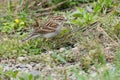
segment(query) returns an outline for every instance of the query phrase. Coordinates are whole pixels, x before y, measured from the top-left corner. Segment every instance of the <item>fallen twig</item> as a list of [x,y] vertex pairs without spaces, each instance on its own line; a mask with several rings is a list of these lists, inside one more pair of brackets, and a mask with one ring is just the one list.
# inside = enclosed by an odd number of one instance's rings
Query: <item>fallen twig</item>
[[41,12],[48,11],[54,9],[63,4],[67,2],[69,0],[64,0],[66,1],[63,1],[57,4],[47,8],[43,9],[37,10],[37,12]]

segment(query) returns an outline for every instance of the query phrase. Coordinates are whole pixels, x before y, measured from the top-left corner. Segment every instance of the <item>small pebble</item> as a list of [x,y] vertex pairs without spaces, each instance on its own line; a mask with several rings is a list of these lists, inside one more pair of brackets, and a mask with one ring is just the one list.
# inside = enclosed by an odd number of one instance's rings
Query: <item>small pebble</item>
[[16,59],[20,62],[27,60],[26,59],[26,57],[19,57]]
[[28,64],[24,65],[26,66],[26,68],[32,69],[32,66]]
[[63,48],[60,48],[59,51],[61,52],[63,52],[67,49]]
[[52,54],[54,52],[52,51],[48,51],[48,54]]
[[39,71],[35,70],[34,70],[30,72],[33,76],[37,76],[41,73]]
[[72,52],[75,53],[80,53],[79,48],[78,47],[74,47],[73,49],[72,47]]

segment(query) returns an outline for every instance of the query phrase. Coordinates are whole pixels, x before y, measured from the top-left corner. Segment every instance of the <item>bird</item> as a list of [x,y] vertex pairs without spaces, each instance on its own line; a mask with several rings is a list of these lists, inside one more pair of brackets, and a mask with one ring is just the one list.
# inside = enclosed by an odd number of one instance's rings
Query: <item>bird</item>
[[29,34],[28,37],[27,37],[21,41],[24,42],[25,42],[38,37],[51,38],[52,38],[58,35],[58,33],[59,35],[61,31],[64,24],[67,20],[65,16],[57,15],[59,16],[54,16],[50,18],[50,19],[40,26],[38,26],[38,22],[36,20],[36,25],[39,27],[35,27],[33,31],[31,31],[33,32]]

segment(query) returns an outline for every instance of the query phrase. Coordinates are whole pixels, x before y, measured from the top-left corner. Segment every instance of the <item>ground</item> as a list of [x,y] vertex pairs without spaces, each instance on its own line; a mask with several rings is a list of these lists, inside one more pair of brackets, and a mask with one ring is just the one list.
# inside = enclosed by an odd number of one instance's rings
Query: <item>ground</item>
[[[94,80],[92,79],[99,80],[120,80],[119,73],[120,68],[119,61],[119,57],[120,51],[119,47],[120,39],[119,35],[120,19],[120,8],[119,1],[105,0],[97,0],[99,1],[88,2],[84,2],[84,4],[80,2],[75,3],[74,1],[69,2],[69,6],[65,7],[66,4],[62,5],[59,1],[56,8],[54,1],[52,4],[48,3],[44,5],[44,1],[42,2],[36,1],[30,2],[28,6],[23,0],[23,4],[20,5],[16,2],[10,2],[7,8],[3,3],[4,7],[0,5],[1,12],[3,16],[0,17],[0,72],[1,76],[0,77],[1,80],[15,79],[16,80]],[[63,26],[72,26],[73,30],[71,30],[65,27],[62,31],[61,34],[51,39],[37,38],[24,43],[20,41],[25,38],[31,31],[35,24],[35,20],[39,20],[39,25],[41,25],[51,16],[58,15],[60,14],[65,15],[69,21]],[[36,3],[43,6],[38,9]],[[54,9],[51,12],[50,8]],[[64,8],[66,9],[61,9],[61,7]],[[92,5],[93,9],[90,7]],[[50,6],[54,5],[54,7]]]

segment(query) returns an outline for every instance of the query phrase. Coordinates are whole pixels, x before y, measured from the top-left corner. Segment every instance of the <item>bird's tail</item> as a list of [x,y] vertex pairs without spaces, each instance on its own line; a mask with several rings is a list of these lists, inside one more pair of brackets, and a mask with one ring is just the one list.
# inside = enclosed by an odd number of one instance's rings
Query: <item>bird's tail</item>
[[23,43],[32,39],[36,38],[40,36],[40,34],[35,34],[33,33],[29,35],[29,36],[22,40]]

